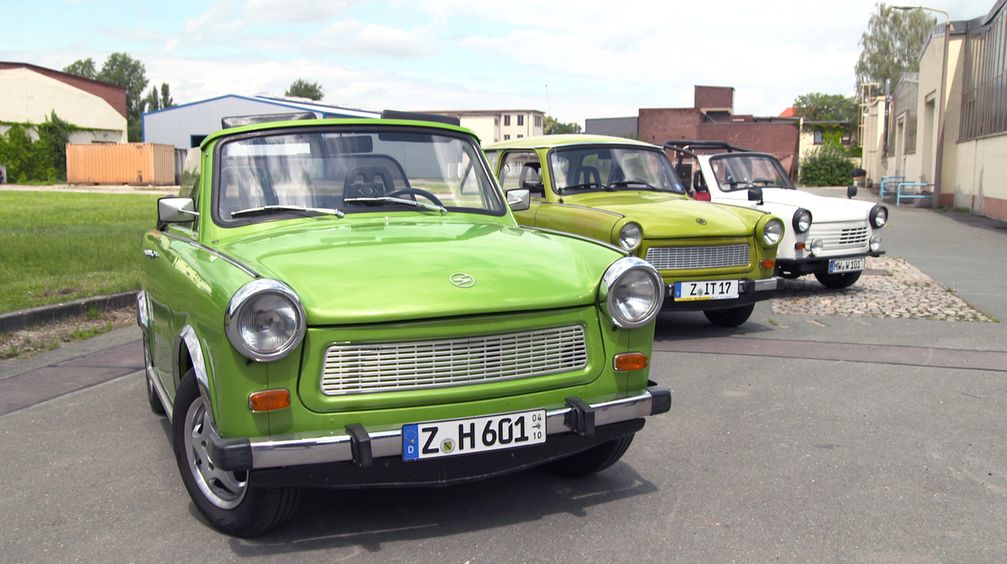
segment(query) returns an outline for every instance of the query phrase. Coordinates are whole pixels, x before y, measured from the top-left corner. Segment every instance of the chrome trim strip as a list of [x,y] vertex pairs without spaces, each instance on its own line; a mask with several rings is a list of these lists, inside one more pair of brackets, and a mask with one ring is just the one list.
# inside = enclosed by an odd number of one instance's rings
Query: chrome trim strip
[[140,327],[145,330],[149,327],[149,320],[148,307],[145,290],[142,290],[137,293],[137,322]]
[[782,278],[778,277],[773,277],[773,278],[757,280],[754,281],[754,292],[772,291],[777,290],[780,286]]
[[632,253],[614,245],[595,239],[571,233],[535,226],[520,226],[524,229],[533,230],[555,235],[567,237],[579,240],[596,244],[618,252],[624,256],[631,256]]
[[145,375],[153,385],[155,392],[158,396],[164,409],[168,420],[171,421],[173,417],[173,404],[168,397],[161,381],[156,375],[149,349],[147,331],[145,327],[142,331],[142,346],[144,355],[145,371]]
[[210,399],[208,378],[201,346],[194,329],[190,325],[186,325],[178,336],[185,344],[188,350],[192,362],[197,384],[207,412],[211,417],[211,422],[215,422],[214,414]]
[[254,278],[261,278],[260,274],[237,260],[217,250],[207,246],[193,239],[176,234],[163,231],[162,235],[173,239],[187,243],[216,256],[234,266]]
[[[340,435],[285,437],[250,441],[253,469],[269,468],[319,463],[352,461],[350,435]],[[604,425],[650,416],[652,406],[652,394],[645,390],[634,396],[612,399],[591,404],[595,412],[595,425]],[[402,441],[400,428],[369,431],[373,458],[401,456]],[[549,436],[574,431],[566,423],[566,415],[572,410],[568,406],[547,411],[546,429]]]

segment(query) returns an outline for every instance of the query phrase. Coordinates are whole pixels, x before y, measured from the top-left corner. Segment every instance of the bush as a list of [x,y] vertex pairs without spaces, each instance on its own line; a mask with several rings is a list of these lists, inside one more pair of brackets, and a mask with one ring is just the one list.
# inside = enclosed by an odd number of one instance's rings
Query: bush
[[24,124],[11,124],[6,134],[0,134],[0,163],[7,167],[8,183],[47,182],[53,183],[66,180],[66,147],[70,132],[76,129],[70,124],[62,120],[53,112],[48,121],[36,127],[39,139],[33,142]]
[[810,153],[801,163],[799,179],[801,184],[807,186],[840,186],[850,184],[852,177],[853,165],[849,159],[845,148],[837,144],[827,143]]

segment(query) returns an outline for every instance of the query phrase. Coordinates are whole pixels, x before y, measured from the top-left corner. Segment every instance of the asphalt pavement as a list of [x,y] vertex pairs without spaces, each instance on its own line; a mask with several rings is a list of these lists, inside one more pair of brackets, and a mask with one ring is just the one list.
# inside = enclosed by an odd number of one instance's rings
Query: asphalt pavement
[[[201,521],[183,489],[170,451],[167,424],[148,410],[133,328],[17,363],[0,363],[0,441],[0,561],[137,561],[338,560],[434,562],[631,561],[722,562],[730,561],[1007,562],[1007,324],[777,315],[761,303],[751,321],[735,332],[712,327],[698,314],[662,314],[652,366],[652,378],[672,388],[674,400],[670,413],[651,419],[620,463],[595,477],[570,481],[532,471],[484,482],[448,488],[311,492],[289,526],[256,540],[239,540],[220,535]],[[885,233],[889,253],[909,260],[974,306],[999,319],[1006,319],[1007,229],[959,214],[900,208]]]

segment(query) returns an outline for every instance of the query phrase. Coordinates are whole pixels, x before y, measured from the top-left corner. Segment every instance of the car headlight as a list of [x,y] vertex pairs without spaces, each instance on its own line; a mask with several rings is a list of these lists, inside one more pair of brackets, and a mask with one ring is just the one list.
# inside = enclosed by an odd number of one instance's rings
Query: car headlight
[[639,224],[630,222],[626,224],[620,229],[618,237],[618,243],[620,247],[628,251],[634,250],[640,243],[642,239],[642,230]]
[[810,229],[812,222],[812,215],[810,211],[799,207],[794,213],[792,223],[796,233],[805,233]]
[[824,247],[824,243],[822,239],[814,239],[805,247],[809,249],[812,255],[818,255],[823,251]]
[[242,286],[230,299],[225,317],[225,331],[229,340],[238,352],[250,359],[261,362],[277,360],[283,358],[299,345],[304,336],[306,328],[305,313],[299,299],[292,289],[277,281],[268,279],[257,279]]
[[607,312],[616,326],[626,329],[634,329],[645,325],[654,319],[661,309],[664,297],[664,283],[656,269],[644,260],[636,257],[625,257],[618,260],[609,267],[602,278],[602,287],[599,299],[605,301]]
[[880,204],[876,204],[870,211],[869,218],[871,225],[875,228],[881,228],[886,225],[888,218],[888,211],[886,207]]
[[763,243],[767,246],[775,246],[782,240],[784,229],[782,221],[776,218],[775,218],[768,221],[763,228],[762,239]]
[[881,245],[882,241],[879,234],[873,234],[870,239],[870,250],[873,252],[877,252],[881,249]]

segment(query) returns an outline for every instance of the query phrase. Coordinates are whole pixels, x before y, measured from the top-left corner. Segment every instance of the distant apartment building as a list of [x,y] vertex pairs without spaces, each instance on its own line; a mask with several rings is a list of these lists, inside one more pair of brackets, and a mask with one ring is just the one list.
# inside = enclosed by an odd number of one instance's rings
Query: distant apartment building
[[868,172],[869,180],[877,185],[882,176],[903,176],[908,180],[932,183],[937,205],[966,208],[986,216],[1007,220],[1007,1],[998,0],[986,15],[970,20],[935,25],[920,56],[918,73],[907,73],[889,94],[868,99],[865,110],[863,168]]
[[110,84],[27,63],[0,61],[0,135],[10,129],[10,124],[28,124],[27,131],[32,138],[37,138],[37,133],[32,126],[45,123],[54,112],[60,119],[75,126],[69,137],[70,143],[110,143],[125,142],[127,138],[126,93],[124,88]]
[[515,109],[511,110],[447,110],[429,111],[423,112],[455,117],[461,121],[461,126],[472,130],[480,139],[481,143],[486,145],[502,141],[543,135],[545,113],[538,110]]

